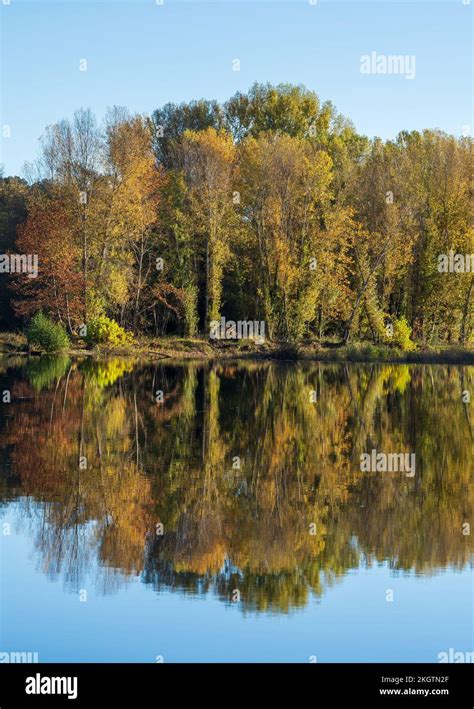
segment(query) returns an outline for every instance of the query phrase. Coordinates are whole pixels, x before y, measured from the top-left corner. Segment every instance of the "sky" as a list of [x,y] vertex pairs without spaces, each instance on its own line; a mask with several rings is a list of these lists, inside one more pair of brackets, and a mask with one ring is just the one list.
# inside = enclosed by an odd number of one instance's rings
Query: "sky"
[[[91,107],[101,120],[109,106],[124,105],[132,112],[149,113],[165,103],[202,98],[225,100],[238,91],[245,91],[256,81],[303,83],[324,100],[331,100],[340,112],[351,119],[361,134],[391,139],[401,130],[436,128],[458,135],[472,131],[472,15],[474,0],[379,0],[375,2],[331,0],[221,0],[214,2],[194,0],[106,0],[1,0],[0,160],[6,174],[23,174],[22,165],[38,156],[39,139],[46,126],[70,115],[79,107]],[[378,59],[396,54],[409,57],[403,73],[361,73],[361,57],[375,52]]]

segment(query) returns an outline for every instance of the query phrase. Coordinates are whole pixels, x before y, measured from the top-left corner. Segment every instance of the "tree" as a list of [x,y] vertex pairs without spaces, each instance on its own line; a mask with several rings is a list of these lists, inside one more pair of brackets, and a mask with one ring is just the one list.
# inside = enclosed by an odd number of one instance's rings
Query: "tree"
[[[121,307],[121,320],[127,320],[127,311],[131,323],[136,330],[141,319],[141,326],[146,325],[150,303],[148,298],[143,305],[143,296],[157,271],[156,236],[155,232],[158,222],[158,209],[165,180],[164,171],[156,166],[152,148],[152,137],[149,123],[142,117],[112,116],[108,122],[106,138],[106,163],[110,189],[106,197],[107,202],[105,227],[98,257],[97,279],[97,291],[102,283],[103,292],[109,294],[108,305]],[[113,301],[110,297],[111,292],[115,294]]]
[[93,214],[96,185],[100,179],[99,170],[102,154],[102,143],[95,117],[90,110],[80,109],[74,113],[72,121],[64,120],[47,128],[41,140],[42,152],[37,165],[38,171],[48,183],[58,183],[64,187],[63,196],[68,195],[68,208],[76,241],[81,244],[82,256],[83,296],[83,321],[87,322],[88,310],[90,254],[94,234],[90,228],[91,217]]
[[66,187],[49,185],[47,189],[39,185],[31,190],[28,200],[28,217],[26,223],[18,228],[17,247],[20,252],[27,254],[38,254],[38,274],[36,278],[29,279],[19,274],[15,279],[15,290],[17,297],[14,301],[15,312],[19,315],[31,315],[41,310],[55,318],[71,332],[81,323],[84,309],[83,274],[81,270],[81,247],[75,240],[74,223],[66,207],[70,205],[69,193]]
[[[15,278],[15,309],[18,314],[31,315],[39,305],[71,329],[98,316],[112,317],[137,333],[197,335],[222,315],[235,320],[264,318],[271,338],[297,342],[305,338],[349,340],[353,338],[412,348],[416,343],[472,342],[474,336],[473,231],[471,221],[472,139],[451,137],[439,131],[401,132],[394,141],[370,140],[358,134],[350,121],[304,86],[255,84],[245,93],[237,93],[224,104],[205,100],[165,105],[148,118],[114,106],[100,128],[91,112],[84,109],[46,129],[31,186],[11,177],[0,182],[0,210],[5,251],[25,249],[41,256],[45,269],[37,281]],[[9,290],[2,297],[4,323],[12,325],[15,316],[7,311]],[[441,263],[455,256],[463,261],[463,268],[444,269]],[[60,266],[65,263],[72,282],[66,282]],[[16,242],[13,232],[24,220]]]
[[240,150],[242,195],[244,219],[257,244],[258,258],[255,271],[264,315],[271,337],[296,340],[306,333],[307,326],[315,320],[318,300],[325,285],[324,276],[318,268],[322,253],[329,244],[330,238],[324,219],[330,201],[331,159],[327,154],[303,139],[270,133],[244,139]]
[[[26,181],[17,177],[6,177],[0,176],[0,254],[16,253],[16,236],[17,228],[27,219],[27,208],[26,204],[29,190]],[[0,291],[0,328],[5,329],[12,329],[15,324],[15,313],[11,301],[14,291],[12,287],[13,278],[7,274],[1,274],[2,284]]]
[[230,135],[222,131],[218,132],[213,127],[200,132],[185,131],[183,138],[181,152],[182,173],[186,184],[185,212],[183,223],[196,240],[196,246],[199,250],[199,261],[204,260],[204,327],[208,329],[210,321],[219,319],[221,311],[223,271],[230,255],[229,243],[237,220],[237,215],[233,201],[233,177],[235,158],[235,149]]
[[222,108],[216,101],[201,100],[178,104],[168,103],[161,108],[155,110],[152,116],[153,145],[157,159],[165,168],[172,168],[175,164],[180,142],[186,130],[197,132],[211,128],[221,130],[224,126],[224,120]]

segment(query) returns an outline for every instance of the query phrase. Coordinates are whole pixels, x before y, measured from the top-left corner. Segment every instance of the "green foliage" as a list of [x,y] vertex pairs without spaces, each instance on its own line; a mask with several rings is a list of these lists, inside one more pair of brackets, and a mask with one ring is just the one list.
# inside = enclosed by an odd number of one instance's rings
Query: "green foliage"
[[261,132],[278,130],[294,137],[304,137],[313,128],[315,137],[320,136],[324,116],[318,96],[304,87],[287,84],[272,85],[255,83],[246,94],[236,93],[225,105],[225,111],[227,122],[237,140],[249,135],[256,135]]
[[370,361],[382,361],[386,359],[389,359],[392,354],[388,348],[384,344],[360,343],[354,343],[341,351],[341,360],[347,359],[351,361],[369,362]]
[[55,356],[47,356],[49,355],[28,362],[26,369],[26,376],[37,393],[47,388],[54,382],[58,382],[64,376],[70,365],[71,361],[69,357],[65,355]]
[[184,288],[184,299],[183,303],[184,307],[184,314],[186,326],[186,334],[191,337],[197,336],[198,328],[197,301],[198,297],[197,287],[192,284]]
[[393,325],[393,340],[396,345],[405,352],[410,352],[416,350],[416,345],[411,339],[411,333],[412,331],[405,317],[395,318]]
[[100,344],[109,345],[113,347],[132,344],[133,342],[133,336],[123,328],[114,320],[102,315],[92,319],[87,326],[87,333],[86,340],[89,345]]
[[33,317],[27,331],[27,338],[29,345],[36,346],[48,353],[63,351],[69,347],[69,339],[64,328],[60,325],[54,322],[41,312],[37,312]]
[[168,103],[153,113],[151,123],[153,135],[153,144],[156,155],[161,164],[169,168],[173,165],[173,154],[183,134],[187,130],[199,131],[211,127],[218,129],[222,127],[223,123],[222,109],[216,101],[209,101],[202,99],[179,104]]

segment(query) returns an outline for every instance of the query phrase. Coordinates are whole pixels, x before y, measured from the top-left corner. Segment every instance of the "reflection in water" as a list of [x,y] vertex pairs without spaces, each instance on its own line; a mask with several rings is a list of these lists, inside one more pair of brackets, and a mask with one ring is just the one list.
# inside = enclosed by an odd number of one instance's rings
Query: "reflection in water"
[[[227,603],[240,596],[242,610],[283,612],[307,605],[310,595],[321,596],[327,587],[352,569],[386,560],[393,569],[430,575],[448,567],[462,569],[471,560],[472,536],[463,533],[463,525],[471,520],[472,500],[473,423],[468,404],[462,404],[462,391],[474,388],[474,373],[467,367],[441,366],[237,363],[138,366],[132,360],[78,361],[67,358],[44,358],[15,366],[1,365],[0,390],[10,389],[13,403],[3,406],[0,427],[0,444],[5,452],[0,470],[0,505],[19,507],[22,523],[35,542],[40,569],[51,578],[62,577],[70,590],[78,590],[85,574],[96,565],[98,589],[107,594],[136,575],[157,589],[175,589],[188,594],[213,593]],[[372,449],[416,453],[416,474],[412,479],[401,473],[368,473],[360,471],[360,454]]]

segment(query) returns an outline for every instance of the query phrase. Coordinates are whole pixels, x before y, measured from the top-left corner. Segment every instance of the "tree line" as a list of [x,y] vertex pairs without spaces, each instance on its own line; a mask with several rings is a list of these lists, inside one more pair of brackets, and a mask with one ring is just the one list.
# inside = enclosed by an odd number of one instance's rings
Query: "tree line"
[[208,335],[211,320],[264,320],[267,334],[274,341],[335,340],[347,342],[352,338],[397,344],[407,349],[418,343],[472,342],[474,336],[473,295],[474,250],[471,211],[472,138],[455,137],[436,130],[401,132],[394,140],[366,139],[334,106],[303,86],[256,84],[246,93],[238,93],[223,104],[206,100],[164,105],[150,116],[130,115],[125,108],[111,108],[100,126],[90,110],[79,109],[72,118],[45,128],[39,158],[26,168],[27,180],[3,176],[0,181],[1,253],[38,254],[38,277],[2,273],[4,287],[0,299],[0,328],[16,329],[40,310],[72,333],[104,315],[134,333],[158,337],[168,334],[187,336]]

